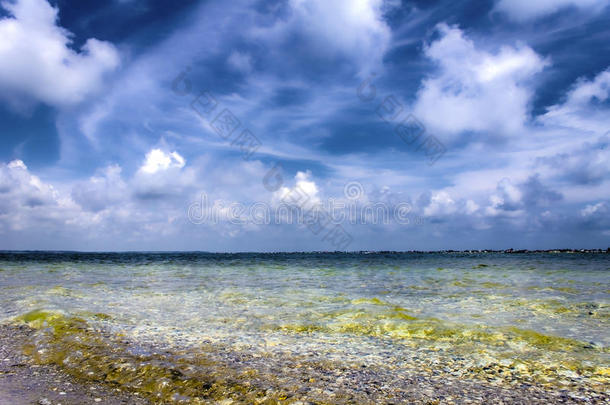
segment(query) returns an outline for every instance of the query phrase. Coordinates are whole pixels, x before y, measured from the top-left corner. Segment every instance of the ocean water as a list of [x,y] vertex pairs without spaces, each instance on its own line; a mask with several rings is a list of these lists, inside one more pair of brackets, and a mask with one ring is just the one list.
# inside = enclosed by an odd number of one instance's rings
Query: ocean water
[[277,371],[286,364],[306,363],[320,368],[371,367],[397,376],[430,373],[457,378],[490,381],[502,385],[529,382],[555,389],[605,391],[610,388],[610,254],[597,253],[425,253],[381,254],[316,253],[298,254],[120,253],[94,254],[72,253],[5,253],[0,254],[0,321],[7,323],[26,323],[39,330],[34,341],[24,343],[24,350],[40,363],[57,363],[68,371],[84,378],[103,378],[159,398],[188,399],[200,386],[194,386],[197,375],[213,376],[214,382],[204,386],[217,399],[255,390],[248,381],[265,380],[270,384],[263,395],[281,395],[300,385],[296,380],[309,374]]

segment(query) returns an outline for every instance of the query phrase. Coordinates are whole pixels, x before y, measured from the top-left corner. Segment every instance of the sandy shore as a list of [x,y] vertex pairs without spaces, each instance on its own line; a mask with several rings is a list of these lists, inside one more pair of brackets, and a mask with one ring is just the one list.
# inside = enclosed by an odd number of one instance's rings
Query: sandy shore
[[[223,355],[226,366],[248,363],[262,370],[268,368],[270,373],[282,374],[303,381],[302,388],[293,393],[289,393],[281,400],[260,398],[263,404],[330,404],[337,403],[396,404],[400,403],[419,404],[461,404],[466,403],[497,404],[610,404],[610,396],[603,393],[582,392],[577,394],[559,390],[548,390],[543,387],[527,384],[518,384],[507,388],[482,381],[463,380],[433,372],[420,375],[395,375],[389,371],[371,369],[366,367],[334,369],[297,366],[281,359],[251,359],[246,356],[225,351]],[[36,365],[22,351],[22,346],[35,332],[27,326],[0,325],[0,405],[40,404],[44,405],[109,404],[145,404],[154,403],[135,392],[122,391],[117,385],[96,379],[79,380],[69,375],[57,365]],[[216,401],[208,400],[202,392],[202,403],[242,403],[238,398]],[[259,389],[262,384],[273,390],[273,384],[268,385],[264,377],[261,381],[252,381],[252,389]],[[185,403],[178,400],[171,403]],[[261,360],[265,363],[255,364]]]

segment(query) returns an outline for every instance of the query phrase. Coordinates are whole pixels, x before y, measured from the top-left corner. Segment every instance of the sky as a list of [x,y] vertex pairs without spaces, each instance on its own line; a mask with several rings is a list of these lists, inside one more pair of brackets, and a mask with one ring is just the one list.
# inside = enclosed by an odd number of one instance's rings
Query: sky
[[1,0],[0,5],[0,250],[163,251],[279,251],[608,248],[610,241],[610,0],[484,0],[480,1],[318,0],[155,1],[149,0]]

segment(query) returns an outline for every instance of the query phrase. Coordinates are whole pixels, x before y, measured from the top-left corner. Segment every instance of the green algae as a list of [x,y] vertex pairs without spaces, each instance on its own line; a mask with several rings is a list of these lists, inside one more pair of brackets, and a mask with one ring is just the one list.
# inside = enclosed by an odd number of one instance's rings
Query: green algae
[[579,318],[583,316],[588,316],[604,321],[610,320],[610,306],[594,302],[572,302],[556,299],[516,299],[503,301],[507,307],[523,308],[531,311],[535,313],[547,316],[555,316],[559,315]]
[[557,291],[565,293],[574,294],[578,294],[580,291],[577,289],[570,287],[565,287],[545,286],[531,286],[527,287],[528,290],[543,291]]
[[55,312],[40,310],[34,310],[27,313],[16,318],[16,321],[20,321],[26,323],[30,326],[35,328],[39,328],[41,324],[49,320],[55,319],[62,316],[59,312]]
[[[132,343],[118,335],[109,334],[80,318],[67,316],[55,311],[36,310],[15,318],[14,323],[24,323],[36,329],[31,339],[24,344],[23,352],[38,364],[54,364],[77,379],[102,384],[133,392],[155,404],[179,403],[190,404],[226,403],[245,404],[289,404],[296,403],[335,404],[361,403],[364,399],[357,393],[334,393],[331,401],[318,387],[319,394],[300,389],[305,385],[312,385],[318,378],[311,378],[309,373],[314,370],[320,375],[327,375],[339,367],[335,362],[304,362],[298,357],[287,359],[288,364],[294,364],[302,371],[294,373],[288,378],[272,367],[268,370],[259,370],[251,367],[244,359],[247,355],[237,354],[238,362],[225,357],[227,348],[205,345],[187,350],[139,349]],[[323,380],[318,385],[323,387]]]
[[228,399],[243,403],[277,403],[290,394],[272,382],[272,377],[259,378],[257,370],[233,367],[211,359],[205,355],[205,348],[199,351],[157,352],[143,355],[133,354],[128,343],[117,336],[110,336],[94,328],[81,318],[68,316],[52,311],[36,310],[16,318],[15,323],[24,323],[38,330],[33,339],[24,345],[24,353],[32,358],[37,364],[55,364],[76,378],[109,384],[135,392],[156,404],[162,404],[178,400],[182,403],[201,404]]
[[359,335],[364,335],[402,339],[420,339],[434,341],[445,341],[457,344],[461,342],[477,342],[497,346],[504,346],[509,342],[515,343],[523,342],[534,348],[559,351],[576,351],[591,346],[586,343],[571,339],[543,334],[530,330],[507,327],[492,328],[476,325],[470,326],[443,321],[435,318],[418,318],[407,314],[404,308],[383,303],[377,299],[376,305],[385,305],[389,308],[380,312],[369,312],[362,310],[347,310],[328,313],[317,320],[306,323],[281,324],[278,329],[286,331],[301,332],[353,333]]
[[353,305],[364,304],[382,305],[385,306],[390,305],[390,304],[379,299],[375,297],[373,298],[365,298],[355,299],[351,301]]
[[108,314],[99,312],[83,311],[79,311],[75,313],[75,314],[80,317],[101,321],[109,321],[113,319],[114,319],[114,317]]
[[493,289],[498,288],[504,288],[509,287],[508,285],[500,283],[494,282],[484,282],[479,284],[485,288]]
[[590,348],[591,346],[587,343],[571,339],[543,334],[532,330],[521,329],[514,327],[507,327],[505,330],[512,334],[515,341],[523,341],[534,347],[541,349],[557,351],[572,351],[572,352]]
[[[300,323],[285,323],[273,329],[289,333],[345,334],[390,339],[412,347],[427,347],[434,350],[444,347],[451,347],[451,353],[475,358],[482,355],[495,359],[490,362],[495,364],[503,359],[507,362],[500,373],[519,374],[543,381],[563,381],[562,373],[575,372],[594,381],[604,381],[604,369],[595,368],[594,364],[604,355],[610,352],[608,347],[596,347],[584,342],[572,339],[544,334],[533,330],[510,327],[488,327],[480,325],[465,325],[432,318],[417,318],[403,312],[401,307],[392,307],[386,303],[373,301],[378,306],[383,306],[380,310],[351,309],[325,314],[315,321]],[[471,367],[468,372],[473,375],[485,374],[489,369]]]

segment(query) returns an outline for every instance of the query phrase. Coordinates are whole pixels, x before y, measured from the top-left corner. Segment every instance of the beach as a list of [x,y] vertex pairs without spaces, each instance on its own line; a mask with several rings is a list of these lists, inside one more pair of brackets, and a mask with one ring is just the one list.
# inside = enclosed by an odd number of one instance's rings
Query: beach
[[32,335],[34,331],[26,326],[10,326],[2,325],[0,329],[0,405],[25,404],[48,405],[53,404],[75,405],[86,404],[147,404],[148,402],[135,394],[119,391],[119,388],[103,384],[79,380],[73,377],[55,365],[41,365],[32,363],[31,358],[23,354],[23,345]]
[[422,403],[609,403],[608,256],[604,253],[451,253],[438,254],[161,254],[4,254],[0,257],[2,304],[0,392],[8,403],[313,403]]
[[[310,365],[304,361],[307,366],[300,372],[294,373],[303,381],[301,386],[295,386],[292,392],[287,390],[278,396],[268,392],[275,378],[271,375],[269,381],[244,377],[240,383],[247,386],[256,398],[254,403],[389,403],[446,404],[457,403],[501,403],[510,404],[533,403],[545,404],[558,403],[607,403],[609,396],[593,392],[582,392],[576,393],[548,390],[543,387],[524,383],[508,389],[493,383],[497,374],[490,369],[489,381],[470,381],[444,375],[434,370],[415,370],[412,375],[398,376],[379,370],[369,370],[365,367],[339,367],[335,370]],[[0,368],[0,404],[56,404],[73,405],[102,403],[107,404],[134,404],[165,403],[166,399],[155,399],[157,393],[133,387],[126,389],[112,380],[107,381],[107,374],[101,373],[85,378],[78,378],[57,364],[38,365],[23,353],[23,342],[29,341],[36,332],[28,327],[4,326],[0,328],[0,337],[2,362]],[[224,392],[228,398],[222,399],[208,397],[206,390],[202,390],[199,400],[176,397],[166,403],[253,403],[237,390]],[[225,353],[226,365],[252,362],[251,367],[260,362],[236,353]],[[299,369],[298,363],[285,359],[273,366],[289,373]]]

